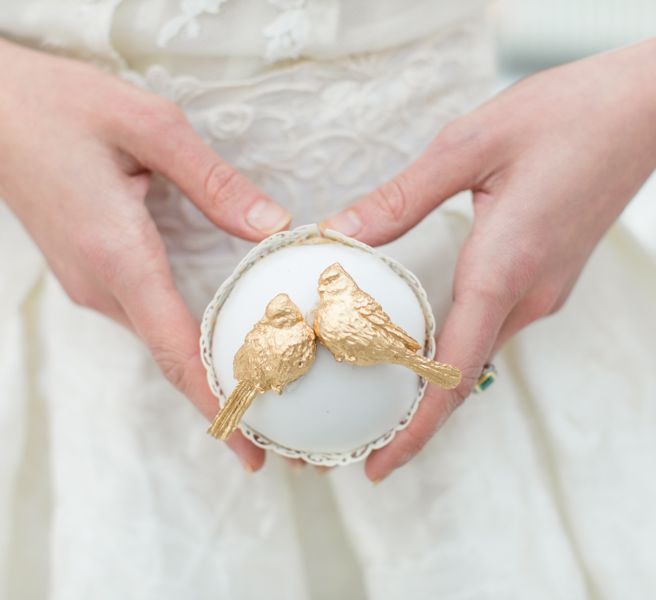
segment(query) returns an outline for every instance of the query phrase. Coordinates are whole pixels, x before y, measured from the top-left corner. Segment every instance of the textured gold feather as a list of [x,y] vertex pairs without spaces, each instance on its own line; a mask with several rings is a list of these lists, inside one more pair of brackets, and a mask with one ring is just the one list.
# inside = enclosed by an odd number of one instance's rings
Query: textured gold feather
[[393,322],[377,301],[361,289],[339,263],[333,263],[321,273],[318,287],[320,302],[315,314],[313,326],[317,339],[328,348],[338,362],[344,361],[363,366],[384,363],[398,364],[411,369],[425,379],[444,388],[453,389],[461,382],[461,372],[456,367],[430,360],[416,353],[422,346],[404,330]]
[[315,359],[316,353],[315,334],[305,321],[299,309],[286,294],[279,294],[268,303],[263,318],[255,324],[246,336],[244,342],[235,355],[233,363],[233,373],[238,382],[235,388],[209,428],[208,433],[214,437],[225,440],[235,431],[242,417],[257,395],[272,390],[280,394],[286,385],[300,377],[308,371]]

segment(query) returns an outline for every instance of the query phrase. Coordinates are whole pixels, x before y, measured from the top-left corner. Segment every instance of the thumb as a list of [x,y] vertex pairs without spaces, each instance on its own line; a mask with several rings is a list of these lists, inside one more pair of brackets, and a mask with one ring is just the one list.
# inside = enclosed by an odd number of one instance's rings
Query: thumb
[[379,245],[392,241],[408,231],[445,200],[459,192],[476,186],[482,173],[483,136],[461,119],[445,127],[424,152],[403,171],[371,193],[343,211],[323,221],[320,227],[338,231],[372,245]]
[[175,184],[199,209],[207,218],[223,230],[247,240],[258,241],[277,231],[287,228],[291,220],[291,214],[269,198],[250,181],[222,160],[197,134],[187,120],[182,110],[175,104],[158,98],[155,105],[143,119],[133,121],[129,129],[121,132],[118,143],[122,150],[136,159],[142,166],[160,173]]

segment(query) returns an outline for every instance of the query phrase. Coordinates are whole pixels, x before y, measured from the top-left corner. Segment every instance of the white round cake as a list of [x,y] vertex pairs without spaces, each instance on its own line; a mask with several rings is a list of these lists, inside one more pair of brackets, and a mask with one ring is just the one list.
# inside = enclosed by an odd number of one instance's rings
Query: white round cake
[[[416,278],[399,264],[368,246],[334,232],[321,230],[313,224],[277,234],[266,239],[250,252],[220,288],[205,312],[202,325],[201,347],[210,385],[222,406],[237,384],[233,372],[233,360],[246,335],[263,316],[267,303],[279,293],[287,294],[312,326],[314,312],[319,302],[317,287],[320,273],[336,261],[348,272],[360,288],[377,300],[393,322],[400,326],[422,346],[424,356],[432,358],[434,351],[434,320],[425,293]],[[400,365],[386,364],[359,366],[337,361],[322,344],[317,344],[316,359],[308,372],[285,387],[283,393],[268,392],[258,395],[243,416],[239,428],[257,445],[316,464],[329,465],[345,464],[363,458],[372,450],[390,441],[396,431],[407,425],[425,389],[425,383],[418,375]]]

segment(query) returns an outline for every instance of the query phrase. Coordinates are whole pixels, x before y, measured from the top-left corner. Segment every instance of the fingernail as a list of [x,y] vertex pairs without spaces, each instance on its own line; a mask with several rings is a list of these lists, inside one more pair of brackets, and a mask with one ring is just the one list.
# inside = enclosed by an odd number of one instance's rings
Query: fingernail
[[378,477],[378,478],[372,480],[372,484],[375,485],[377,485],[381,483],[389,474]]
[[322,227],[328,229],[332,229],[348,236],[354,236],[362,229],[363,224],[357,213],[353,210],[346,210],[322,222]]
[[287,225],[291,219],[291,214],[273,202],[265,199],[260,199],[251,207],[247,215],[247,221],[250,226],[265,233],[271,233],[279,231]]
[[324,474],[331,470],[331,467],[316,465],[315,467],[316,471],[320,474]]

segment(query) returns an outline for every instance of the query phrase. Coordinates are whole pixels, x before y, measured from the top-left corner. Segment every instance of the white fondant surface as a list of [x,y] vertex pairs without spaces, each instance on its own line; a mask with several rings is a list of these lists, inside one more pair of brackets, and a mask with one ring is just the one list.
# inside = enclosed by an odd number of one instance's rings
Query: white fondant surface
[[[281,396],[271,391],[259,396],[245,414],[244,422],[268,438],[286,447],[311,452],[346,452],[367,443],[397,425],[415,400],[420,379],[413,373],[397,365],[381,365],[362,367],[338,363],[326,349],[319,344],[315,363],[307,374],[287,387]],[[382,261],[369,253],[336,242],[287,247],[266,256],[243,274],[219,311],[212,341],[212,352],[215,370],[224,393],[228,396],[236,384],[233,374],[233,358],[253,324],[261,318],[268,301],[281,291],[287,293],[305,315],[308,323],[312,323],[311,313],[318,303],[317,283],[320,273],[333,262],[340,262],[362,289],[373,296],[394,321],[423,344],[425,336],[425,323],[420,303],[409,285]]]

